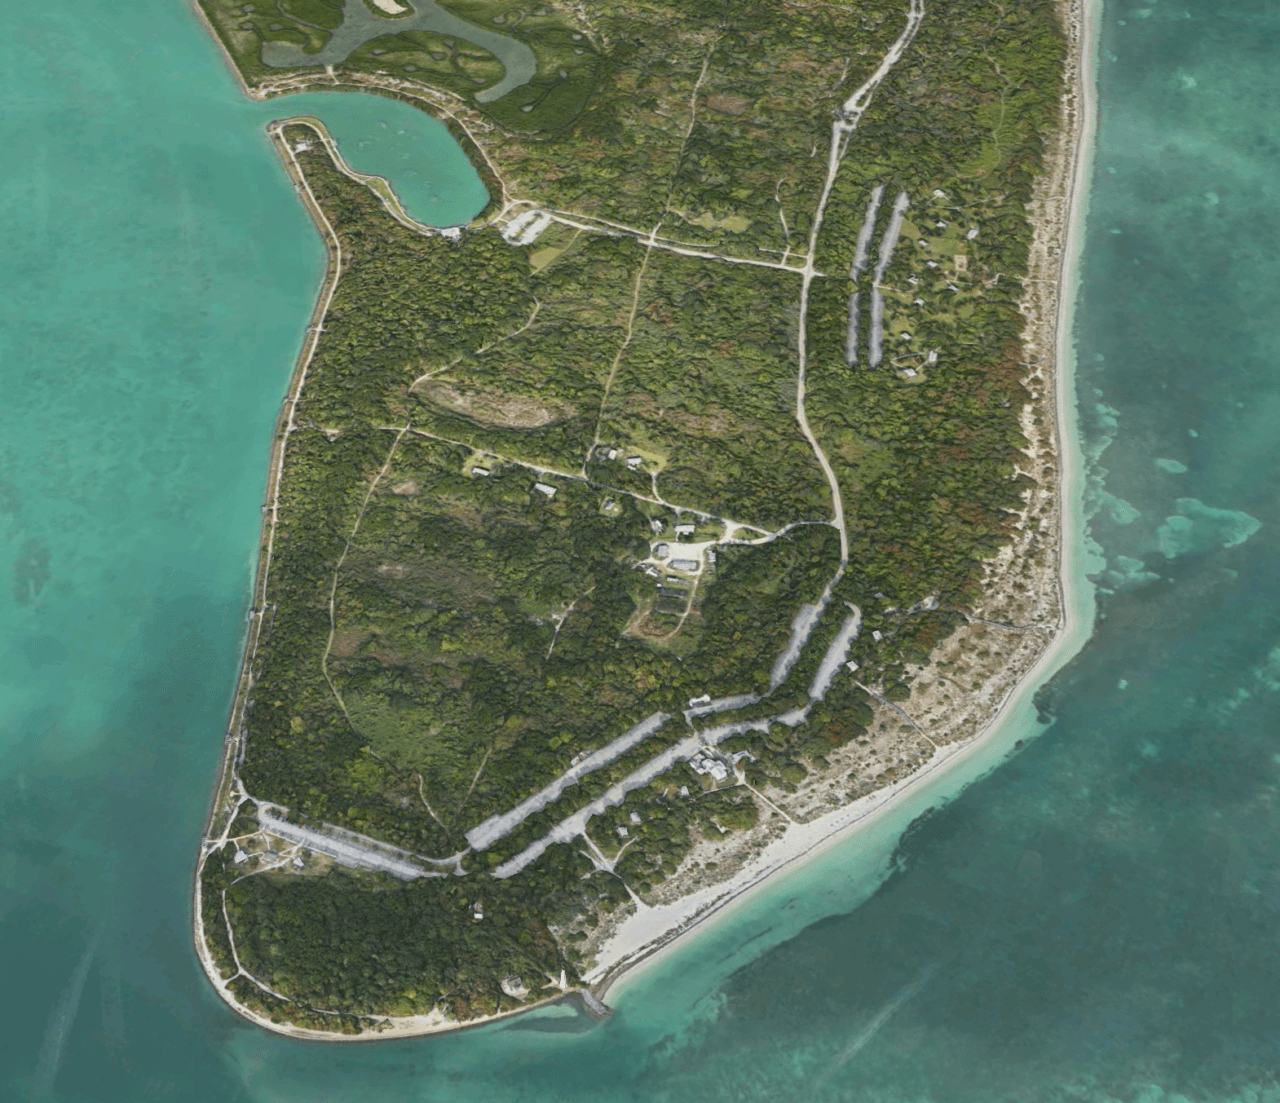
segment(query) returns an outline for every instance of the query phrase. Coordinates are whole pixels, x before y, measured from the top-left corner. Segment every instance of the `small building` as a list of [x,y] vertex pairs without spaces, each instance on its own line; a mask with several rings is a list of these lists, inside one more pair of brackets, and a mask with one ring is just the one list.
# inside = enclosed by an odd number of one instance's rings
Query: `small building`
[[627,838],[629,834],[628,829],[624,826],[619,826],[615,829],[620,838]]
[[851,660],[845,663],[845,667],[852,673],[856,672],[859,668],[859,664],[855,661]]
[[244,850],[237,847],[233,859],[234,864],[239,865],[248,860],[249,855]]
[[651,530],[656,534],[662,533],[664,529],[664,524],[662,520],[658,519],[651,519],[650,524]]
[[439,229],[440,236],[452,241],[457,241],[461,239],[462,233],[462,226],[453,226]]
[[670,545],[664,542],[656,544],[653,549],[653,557],[659,559],[665,559],[669,557],[670,553]]
[[877,630],[872,630],[872,639],[878,642],[882,640],[882,633]]
[[935,224],[936,228],[945,229],[949,226],[949,223],[942,221],[936,221]]
[[976,226],[967,230],[966,237],[968,240],[972,240],[979,236],[979,230]]
[[480,466],[473,466],[470,471],[471,476],[476,477],[488,477],[492,472],[487,468]]
[[708,548],[706,552],[706,561],[713,564],[716,562],[716,553],[714,549]]
[[905,368],[902,373],[903,377],[909,379],[915,378],[918,374],[916,370],[911,368]]
[[500,981],[500,986],[503,993],[510,997],[517,999],[522,999],[528,995],[529,989],[523,984],[521,976],[513,976],[505,978]]
[[702,751],[692,757],[689,761],[690,766],[698,775],[710,775],[714,781],[719,782],[726,780],[728,776],[728,770],[724,763],[707,752]]
[[632,812],[628,814],[630,822],[634,825],[638,825],[642,823],[641,817],[635,812]]
[[473,906],[473,917],[475,921],[481,921],[484,917],[483,906],[482,901],[476,901]]
[[686,536],[691,537],[695,534],[696,526],[692,524],[684,523],[675,524],[675,533],[677,538]]
[[628,469],[633,471],[638,470],[643,461],[643,457],[639,456],[631,456],[626,458],[625,462]]
[[536,482],[533,489],[544,495],[549,499],[554,497],[557,492],[557,488],[541,482]]
[[699,570],[700,565],[697,560],[685,559],[672,559],[669,564],[670,568],[674,570],[693,573]]
[[710,703],[712,699],[710,694],[705,694],[691,699],[688,702],[689,707],[695,707]]
[[606,453],[607,459],[611,461],[616,460],[619,454],[618,448],[609,448]]
[[687,786],[681,786],[678,791],[678,795],[685,798],[689,797],[690,794]]

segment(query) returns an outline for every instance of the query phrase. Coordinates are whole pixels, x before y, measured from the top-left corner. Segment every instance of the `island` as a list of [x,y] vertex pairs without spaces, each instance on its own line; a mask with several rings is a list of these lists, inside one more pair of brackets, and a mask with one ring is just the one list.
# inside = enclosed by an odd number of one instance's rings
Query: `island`
[[320,119],[283,116],[268,132],[327,249],[327,271],[273,438],[244,659],[195,880],[195,942],[218,994],[255,1023],[303,1038],[368,1040],[455,1029],[570,998],[598,1015],[616,977],[975,745],[1062,630],[1064,267],[1086,101],[1083,0],[769,0],[575,4],[567,0],[195,0],[249,97],[331,88],[395,97],[445,122],[485,180],[491,202],[470,224],[437,228],[417,222],[388,181],[350,167]]

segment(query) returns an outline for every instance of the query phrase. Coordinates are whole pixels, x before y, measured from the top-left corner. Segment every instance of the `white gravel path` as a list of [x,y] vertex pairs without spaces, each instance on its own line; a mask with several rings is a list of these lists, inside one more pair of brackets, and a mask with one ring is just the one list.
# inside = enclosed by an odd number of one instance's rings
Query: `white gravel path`
[[862,619],[860,610],[855,609],[845,620],[839,632],[829,647],[809,688],[808,694],[811,699],[817,701],[823,700],[835,675],[845,661],[852,641],[858,637]]
[[869,341],[869,363],[872,368],[878,366],[883,357],[883,314],[884,304],[881,283],[892,258],[910,200],[905,190],[899,194],[894,204],[892,217],[880,245],[878,260],[873,277],[871,308],[871,329]]
[[467,842],[474,850],[483,850],[515,829],[526,819],[559,798],[565,789],[587,774],[609,764],[656,732],[671,717],[664,713],[655,713],[609,743],[588,755],[551,783],[506,813],[491,817],[466,833]]
[[412,880],[423,877],[441,877],[449,874],[426,871],[416,864],[408,852],[371,838],[328,825],[325,831],[294,824],[278,816],[275,806],[259,805],[258,814],[259,824],[264,832],[332,858],[341,865],[385,872],[403,880]]

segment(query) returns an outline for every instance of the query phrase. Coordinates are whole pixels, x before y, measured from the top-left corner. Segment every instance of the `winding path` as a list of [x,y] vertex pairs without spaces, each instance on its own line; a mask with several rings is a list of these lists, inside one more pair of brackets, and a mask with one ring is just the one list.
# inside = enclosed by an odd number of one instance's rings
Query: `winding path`
[[[906,26],[870,78],[844,102],[832,124],[826,176],[814,216],[803,266],[730,257],[669,244],[656,236],[660,224],[642,236],[645,246],[693,256],[789,271],[801,275],[795,417],[830,485],[833,507],[832,524],[840,535],[840,564],[816,605],[798,614],[787,650],[797,659],[849,562],[849,541],[840,486],[830,463],[809,424],[806,413],[807,317],[811,285],[821,273],[813,265],[824,216],[849,140],[878,88],[914,38],[925,13],[923,0],[910,0]],[[343,266],[342,245],[283,135],[283,124],[275,124],[271,132],[279,143],[291,175],[329,247],[331,264],[285,407],[272,468],[268,526],[257,590],[248,657],[243,670],[237,720],[228,738],[228,772],[237,804],[249,799],[233,766],[243,746],[242,720],[265,609],[266,590],[279,516],[279,491],[288,439],[296,429],[297,406]],[[680,762],[736,733],[778,722],[794,726],[809,712],[806,706],[772,718],[721,725],[679,741],[613,786],[604,796],[573,813],[542,838],[493,871],[496,877],[510,876],[540,856],[550,844],[582,835],[589,819]],[[563,790],[591,771],[608,764],[655,732],[669,717],[657,713],[593,754],[506,814],[490,818],[467,833],[467,841],[478,850],[487,847],[559,797]],[[264,830],[344,861],[385,869],[397,876],[432,876],[385,844],[346,832],[339,836],[312,832],[267,814]],[[812,687],[820,699],[839,665],[832,653],[843,657],[859,623],[856,616],[847,619]],[[592,232],[642,234],[627,227],[604,229],[559,212],[550,212],[555,220]],[[735,522],[732,527],[764,532],[763,539],[728,543],[767,543],[780,534]],[[407,425],[391,427],[398,433],[391,453],[407,432],[432,435]],[[530,469],[573,479],[583,477],[522,463]],[[332,141],[320,136],[338,164]],[[365,503],[378,482],[373,480]],[[415,223],[418,232],[431,232]]]
[[870,105],[874,92],[899,60],[917,32],[925,12],[923,0],[910,0],[906,27],[888,51],[871,77],[846,100],[832,126],[826,178],[813,218],[805,264],[803,269],[797,339],[799,364],[797,380],[796,418],[829,482],[833,501],[833,523],[840,533],[841,547],[840,574],[849,560],[849,543],[842,498],[838,480],[808,421],[805,406],[808,353],[807,344],[807,318],[811,285],[815,275],[814,260],[828,202],[851,135]]

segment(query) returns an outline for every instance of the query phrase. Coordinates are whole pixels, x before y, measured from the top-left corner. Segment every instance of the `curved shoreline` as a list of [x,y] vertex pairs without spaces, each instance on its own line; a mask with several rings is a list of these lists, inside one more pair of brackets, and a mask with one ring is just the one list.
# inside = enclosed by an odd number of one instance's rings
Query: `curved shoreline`
[[218,996],[236,1013],[263,1029],[298,1040],[321,1042],[369,1042],[467,1030],[567,1001],[587,1001],[591,996],[576,987],[518,1009],[462,1023],[430,1015],[401,1020],[375,1015],[346,1017],[368,1021],[373,1028],[358,1034],[316,1030],[273,1021],[239,1002],[230,991],[207,944],[202,907],[202,871],[212,849],[208,844],[220,829],[225,833],[238,810],[236,766],[243,750],[243,714],[253,685],[252,667],[266,614],[266,591],[278,518],[279,491],[288,439],[294,429],[293,418],[332,298],[342,275],[342,244],[314,195],[283,134],[283,127],[296,122],[314,129],[341,172],[374,191],[392,216],[417,233],[435,232],[406,215],[386,178],[356,172],[348,166],[321,121],[303,115],[270,122],[266,130],[281,156],[282,163],[325,245],[326,267],[274,431],[263,505],[264,516],[241,665],[219,768],[201,840],[201,852],[194,868],[192,894],[192,927],[194,947],[202,969]]
[[188,0],[188,6],[210,39],[215,43],[225,65],[240,91],[250,101],[265,102],[271,99],[314,92],[357,91],[405,102],[426,112],[444,124],[468,156],[490,195],[490,201],[476,218],[481,220],[492,211],[504,209],[509,204],[506,184],[470,127],[447,103],[454,102],[459,109],[472,111],[472,124],[495,126],[475,113],[461,96],[390,76],[379,78],[359,72],[346,74],[341,78],[328,66],[325,74],[309,73],[255,86],[247,83],[218,32],[197,0]]
[[[989,749],[995,736],[1016,720],[1019,708],[1029,706],[1035,690],[1077,653],[1094,631],[1094,587],[1085,580],[1083,498],[1086,462],[1078,437],[1073,330],[1084,222],[1088,211],[1088,187],[1097,117],[1094,73],[1098,43],[1097,24],[1101,0],[1063,0],[1063,18],[1069,38],[1069,84],[1063,95],[1064,124],[1058,133],[1070,149],[1061,235],[1046,234],[1045,247],[1057,246],[1060,260],[1055,286],[1054,343],[1054,413],[1058,445],[1057,496],[1060,514],[1058,584],[1063,618],[1059,629],[1038,659],[1008,692],[983,730],[969,741],[949,746],[900,783],[881,789],[825,817],[830,820],[844,816],[849,820],[726,893],[681,926],[671,929],[607,966],[592,985],[592,992],[600,1000],[625,977],[629,982],[667,956],[690,935],[727,916],[765,885],[775,883],[777,873],[797,872],[837,845],[850,840],[892,811],[929,779],[938,782],[979,751]],[[990,771],[985,769],[962,782],[962,790]]]
[[[315,128],[340,171],[373,189],[393,217],[419,233],[426,229],[407,215],[385,178],[357,173],[344,163],[324,125],[306,115],[277,121],[267,127],[295,187],[326,245],[326,270],[274,432],[264,506],[264,522],[240,673],[193,884],[193,933],[200,964],[220,997],[239,1014],[262,1028],[302,1041],[366,1042],[469,1030],[569,1000],[583,1000],[588,1008],[624,978],[633,980],[697,931],[703,931],[784,871],[795,872],[898,808],[927,781],[941,781],[980,750],[992,750],[993,740],[1029,704],[1034,690],[1082,647],[1093,627],[1093,590],[1084,583],[1081,502],[1084,460],[1077,434],[1072,333],[1083,222],[1088,206],[1088,180],[1096,115],[1093,79],[1100,0],[1063,0],[1060,7],[1068,40],[1068,69],[1057,155],[1068,160],[1061,219],[1041,219],[1036,226],[1036,242],[1051,251],[1056,245],[1058,261],[1054,295],[1053,433],[1057,446],[1056,483],[1058,518],[1057,581],[1061,616],[1056,632],[1032,665],[1005,694],[980,732],[966,741],[948,744],[911,775],[822,817],[794,827],[805,836],[739,884],[728,883],[719,894],[630,951],[593,970],[598,980],[525,1007],[461,1023],[433,1015],[399,1019],[387,1016],[350,1016],[384,1026],[353,1035],[273,1022],[239,1003],[227,988],[206,943],[201,906],[201,872],[220,818],[228,827],[240,803],[234,802],[235,768],[242,749],[244,711],[252,685],[252,666],[266,613],[266,589],[278,514],[278,494],[293,417],[330,303],[342,273],[341,245],[281,133],[288,122],[304,123]],[[219,46],[244,94],[256,100],[339,85],[306,78],[305,87],[249,89],[198,4],[191,5]],[[350,88],[403,97],[404,89],[347,84]],[[490,170],[494,168],[467,130],[466,135]],[[986,773],[985,769],[962,781],[961,789]],[[430,104],[457,121],[442,105]]]
[[341,244],[282,137],[282,123],[273,123],[267,130],[281,151],[285,167],[325,244],[326,268],[275,428],[262,509],[265,517],[258,547],[258,556],[241,666],[213,796],[205,823],[193,881],[193,931],[200,964],[217,992],[234,1010],[256,1022],[260,1018],[234,1000],[209,952],[203,926],[201,878],[209,850],[208,842],[221,818],[228,828],[239,806],[239,800],[227,807],[234,796],[235,768],[243,748],[243,715],[253,683],[252,669],[266,613],[266,591],[278,519],[279,490],[288,439],[294,428],[294,414],[318,343],[323,323],[342,273]]

